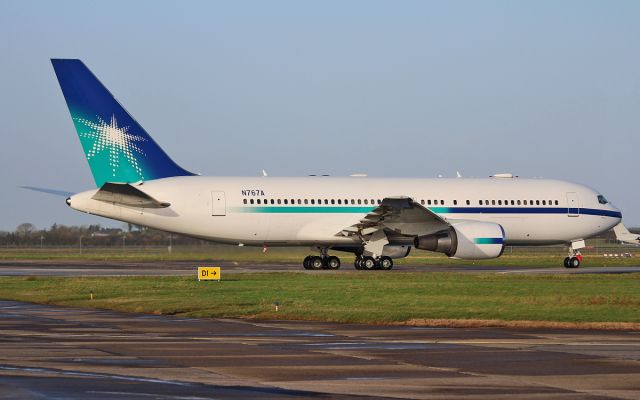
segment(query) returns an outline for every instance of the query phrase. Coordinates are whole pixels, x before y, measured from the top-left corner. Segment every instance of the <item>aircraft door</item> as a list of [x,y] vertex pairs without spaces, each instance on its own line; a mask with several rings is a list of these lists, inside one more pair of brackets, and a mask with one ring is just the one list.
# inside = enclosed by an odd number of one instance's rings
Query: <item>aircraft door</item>
[[570,217],[578,217],[580,212],[579,205],[579,201],[577,193],[573,192],[567,192],[568,215]]
[[212,201],[211,216],[226,216],[226,203],[225,192],[221,191],[212,191],[211,193]]

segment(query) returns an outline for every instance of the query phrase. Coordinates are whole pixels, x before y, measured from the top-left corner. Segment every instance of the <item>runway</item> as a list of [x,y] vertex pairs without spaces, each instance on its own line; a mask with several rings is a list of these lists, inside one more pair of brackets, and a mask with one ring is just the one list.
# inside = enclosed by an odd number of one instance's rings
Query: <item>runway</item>
[[367,398],[494,399],[600,399],[607,398],[636,399],[640,397],[640,333],[625,332],[538,330],[414,328],[286,321],[258,322],[239,320],[187,319],[177,317],[119,313],[109,311],[70,309],[0,300],[0,398],[39,399],[43,398],[92,399],[120,398],[135,399],[238,399],[243,398],[286,399],[308,398],[331,399]]
[[10,261],[2,260],[0,264],[0,276],[144,276],[148,275],[169,276],[185,276],[194,275],[196,267],[203,264],[208,265],[221,266],[225,272],[240,273],[273,272],[294,272],[320,274],[352,272],[367,273],[428,272],[458,272],[512,274],[608,274],[640,273],[640,266],[604,267],[583,267],[576,269],[556,268],[495,266],[479,265],[396,265],[392,271],[356,271],[352,265],[343,265],[341,269],[336,271],[321,270],[317,271],[305,271],[301,265],[293,263],[241,263],[228,261],[211,263],[205,263],[174,261],[150,262],[92,261],[24,260]]

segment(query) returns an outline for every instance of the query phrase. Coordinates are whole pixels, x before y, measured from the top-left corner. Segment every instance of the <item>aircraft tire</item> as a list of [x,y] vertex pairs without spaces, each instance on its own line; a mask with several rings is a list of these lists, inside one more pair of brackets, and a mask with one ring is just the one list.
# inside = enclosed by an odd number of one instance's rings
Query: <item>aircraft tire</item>
[[377,264],[376,260],[372,257],[371,256],[367,256],[362,258],[361,265],[362,269],[367,270],[373,270],[375,269]]
[[321,257],[317,256],[311,256],[309,263],[310,269],[315,270],[319,270],[323,268],[323,260]]
[[309,270],[310,268],[310,258],[313,256],[306,256],[303,261],[303,266],[305,270]]
[[357,256],[354,261],[354,266],[356,270],[360,270],[362,269],[361,264],[362,258],[359,256]]
[[579,259],[576,257],[571,257],[569,262],[570,268],[577,268],[579,267],[581,263]]
[[326,264],[328,269],[332,270],[336,270],[340,268],[341,264],[340,260],[338,257],[334,256],[329,256],[326,260]]
[[390,257],[386,256],[382,256],[378,261],[381,270],[391,270],[393,267],[393,261]]

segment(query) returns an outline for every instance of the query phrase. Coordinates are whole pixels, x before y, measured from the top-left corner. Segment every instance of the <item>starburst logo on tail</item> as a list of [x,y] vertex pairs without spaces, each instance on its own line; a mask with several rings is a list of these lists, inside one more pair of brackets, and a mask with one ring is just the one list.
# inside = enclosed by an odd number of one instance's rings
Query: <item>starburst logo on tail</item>
[[80,138],[93,139],[92,147],[85,152],[88,160],[104,152],[108,152],[109,163],[113,177],[116,177],[122,157],[139,176],[140,180],[144,180],[143,172],[137,160],[137,155],[145,156],[144,152],[137,143],[146,141],[145,138],[128,132],[130,126],[119,127],[115,115],[112,115],[110,122],[108,123],[98,116],[98,123],[82,118],[72,118],[77,122],[83,124],[88,130],[79,131]]

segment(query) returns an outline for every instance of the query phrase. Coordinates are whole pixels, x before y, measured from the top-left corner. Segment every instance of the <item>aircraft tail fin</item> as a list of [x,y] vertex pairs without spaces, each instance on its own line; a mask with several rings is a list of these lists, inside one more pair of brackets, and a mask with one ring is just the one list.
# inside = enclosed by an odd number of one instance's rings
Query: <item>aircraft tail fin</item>
[[130,183],[169,177],[194,175],[176,164],[121,105],[105,87],[79,59],[52,59],[51,61],[71,115],[75,127],[97,186],[101,187],[105,182]]

